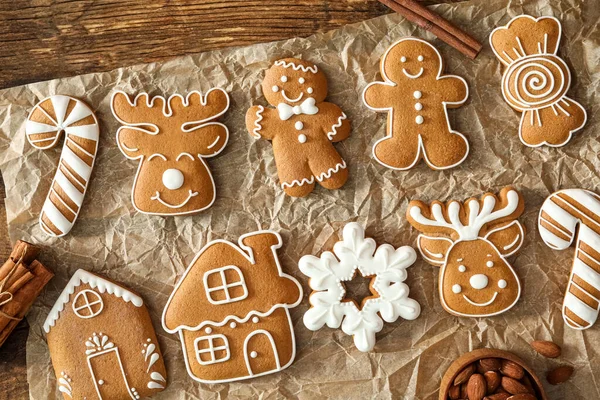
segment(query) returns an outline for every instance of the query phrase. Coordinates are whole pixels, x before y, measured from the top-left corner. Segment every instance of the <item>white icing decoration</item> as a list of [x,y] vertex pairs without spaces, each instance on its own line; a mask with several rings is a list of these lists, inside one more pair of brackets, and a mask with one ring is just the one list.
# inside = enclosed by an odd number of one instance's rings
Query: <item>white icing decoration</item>
[[278,104],[277,108],[279,116],[281,120],[287,120],[294,115],[303,115],[301,114],[310,115],[314,115],[318,113],[319,109],[315,104],[316,102],[314,98],[308,98],[299,105],[293,106],[283,103]]
[[300,77],[298,81],[299,81],[300,84],[304,84],[305,82],[305,78],[301,77]]
[[180,161],[182,158],[187,157],[191,160],[193,161],[194,160],[194,156],[189,153],[185,152],[182,152],[177,156],[176,161]]
[[[581,280],[594,289],[600,290],[600,261],[584,250],[583,246],[589,247],[600,253],[600,224],[588,215],[600,216],[600,196],[591,191],[580,189],[565,189],[552,194],[545,200],[540,211],[538,222],[539,232],[544,242],[550,247],[556,250],[565,250],[575,241],[576,250],[563,303],[562,312],[565,323],[572,328],[578,330],[587,329],[594,325],[598,317],[599,309],[595,309],[586,304],[584,300],[589,297],[596,300],[600,305],[600,300],[588,290],[577,284],[574,280]],[[584,325],[570,318],[567,314],[567,309],[587,324]],[[555,234],[553,230],[558,231],[560,235]],[[554,230],[547,229],[548,225]]]
[[400,59],[402,63],[403,61],[403,63],[407,61],[407,58],[404,56],[403,55]]
[[188,195],[188,196],[182,203],[178,204],[171,204],[163,200],[160,195],[160,192],[157,191],[155,195],[151,197],[151,200],[155,200],[159,202],[165,206],[170,208],[175,209],[183,207],[188,203],[190,199],[198,195],[200,193],[196,192],[193,192],[190,188]]
[[[32,146],[42,150],[54,147],[57,143],[63,131],[66,135],[56,173],[45,201],[39,219],[39,224],[42,230],[50,236],[61,237],[67,234],[71,229],[79,215],[95,160],[99,137],[99,127],[97,119],[88,105],[79,100],[72,97],[60,95],[55,95],[44,99],[37,103],[27,117],[25,130],[27,139]],[[70,183],[61,170],[68,165],[84,179],[83,193]],[[89,140],[95,142],[94,151],[90,153],[81,147],[71,136]],[[53,185],[59,186],[77,207],[75,211],[68,206],[54,190]],[[41,111],[52,123],[51,125],[33,120],[35,110]],[[48,100],[52,104],[56,118],[52,118],[40,105]],[[70,149],[69,145],[74,147],[91,158],[91,166],[83,161],[81,157]],[[69,221],[58,207],[60,205],[64,206],[74,214],[73,221]],[[77,126],[71,126],[90,116],[94,117],[93,122],[87,125]],[[59,230],[59,234],[54,233],[43,221],[44,216]],[[74,102],[74,107],[67,116],[69,102]],[[52,194],[59,198],[55,203],[51,198]],[[44,135],[44,138],[33,138],[38,135]]]
[[507,287],[507,281],[503,279],[502,279],[498,281],[498,287],[502,289],[503,289]]
[[257,317],[253,317],[252,320],[253,323],[257,323],[259,322],[259,318]]
[[[420,77],[424,72],[424,68],[421,68],[419,72],[414,74],[409,73],[406,69],[402,69],[403,72],[405,76],[411,79],[416,79]],[[418,92],[415,92],[415,98],[419,98],[421,97],[416,97],[416,93]]]
[[287,76],[281,76],[280,80],[284,83],[288,81],[288,80]]
[[307,139],[306,135],[302,134],[300,134],[299,136],[298,134],[298,139],[299,143],[306,143]]
[[460,273],[461,272],[466,272],[466,267],[463,265],[459,265],[458,269]]
[[279,91],[279,87],[277,85],[273,85],[275,86],[272,86],[272,90],[273,92],[277,92]]
[[[248,291],[243,273],[238,266],[233,265],[229,265],[206,271],[203,277],[203,283],[205,290],[206,296],[209,302],[214,305],[227,304],[243,300],[248,297]],[[243,293],[236,297],[231,297],[230,288],[236,288],[241,286]],[[222,284],[215,286],[209,286],[209,278],[215,275],[219,276],[218,281]],[[212,293],[214,292],[225,294],[225,298],[220,300],[214,299]],[[232,282],[227,281],[226,272],[238,278],[236,281]],[[231,327],[234,328],[235,326],[233,322]]]
[[140,308],[143,304],[143,300],[138,296],[120,286],[84,270],[80,269],[75,272],[49,313],[44,323],[43,328],[46,333],[49,333],[50,328],[54,326],[65,306],[69,301],[70,297],[74,292],[76,288],[85,283],[102,294],[107,293],[122,299],[126,302],[130,302],[135,306]]
[[486,263],[486,265],[488,268],[492,268],[494,266],[494,262],[490,260],[489,259]]
[[309,94],[312,94],[314,91],[315,90],[311,87],[310,86],[307,90],[308,95]]
[[103,385],[104,384],[104,380],[99,380],[98,383],[98,385]]
[[251,359],[252,358],[256,358],[258,355],[256,351],[252,351],[250,354]]
[[463,298],[470,304],[477,307],[485,307],[491,305],[496,299],[498,295],[498,292],[494,292],[494,294],[490,300],[486,302],[482,303],[478,303],[473,301],[465,295],[463,295]]
[[[89,345],[86,341],[86,346],[88,346],[88,350],[86,350],[88,368],[95,387],[98,398],[102,398],[99,386],[104,384],[103,380],[96,376],[97,371],[94,370],[92,361],[97,358],[104,359],[98,363],[108,363],[109,366],[113,362],[112,358],[116,358],[123,380],[123,382],[127,388],[128,392],[132,392],[136,389],[131,389],[124,368],[120,355],[119,349],[112,342],[108,342],[107,337],[101,333],[98,334],[94,333],[93,336],[94,343],[99,347],[89,349]],[[103,346],[99,345],[100,338],[102,338],[102,343],[107,343]]]
[[483,274],[476,274],[472,276],[471,277],[469,281],[470,285],[475,289],[480,290],[486,288],[489,282],[489,280],[487,276]]
[[72,395],[72,391],[73,389],[71,383],[72,382],[70,377],[69,376],[66,372],[62,371],[61,373],[61,377],[58,378],[59,386],[59,390],[60,392],[65,394],[71,398],[73,397]]
[[[573,133],[581,129],[587,123],[587,112],[580,104],[566,97],[566,93],[571,84],[571,73],[566,63],[556,55],[562,32],[562,27],[559,20],[554,17],[541,17],[537,18],[527,15],[519,15],[511,20],[507,25],[496,28],[490,36],[490,44],[495,55],[507,67],[503,74],[502,93],[506,101],[513,107],[523,112],[519,129],[519,136],[522,143],[530,147],[538,147],[545,145],[552,147],[559,147],[565,145],[571,138]],[[515,20],[527,18],[537,22],[548,19],[555,21],[558,28],[554,49],[548,50],[548,33],[544,34],[543,50],[541,43],[537,43],[538,53],[527,54],[519,37],[514,36],[518,47],[512,49],[516,56],[512,57],[504,50],[501,55],[493,45],[493,36],[498,32],[508,30]],[[526,115],[529,114],[529,124],[542,127],[544,124],[540,116],[540,110],[550,107],[556,116],[559,115],[557,109],[562,111],[565,116],[570,117],[570,113],[561,106],[566,99],[573,102],[584,113],[584,119],[582,124],[569,132],[568,137],[561,143],[549,143],[545,140],[537,144],[531,144],[526,142],[523,136],[523,126],[526,120]],[[523,95],[538,100],[533,101],[525,99]],[[510,81],[514,81],[514,87],[509,87]],[[560,80],[557,85],[556,78]]]
[[415,110],[420,111],[423,109],[423,105],[422,104],[418,102],[418,103],[415,104]]
[[421,62],[424,61],[424,57],[421,55],[419,55],[417,59],[419,59],[417,60]]
[[255,139],[257,139],[261,138],[261,136],[259,132],[262,128],[262,126],[259,122],[264,118],[262,114],[264,111],[264,107],[259,105],[257,108],[256,117],[257,117],[254,122],[254,124],[255,128],[252,130],[252,134]]
[[166,156],[160,153],[154,153],[148,157],[148,161],[149,161],[155,158],[160,158],[164,161],[168,161],[167,160]]
[[[294,360],[296,351],[294,329],[288,309],[298,306],[302,299],[302,287],[295,278],[282,272],[276,250],[282,247],[282,237],[274,231],[258,231],[243,235],[238,239],[239,247],[225,240],[215,240],[205,245],[191,262],[171,294],[163,311],[162,318],[162,325],[164,330],[170,333],[179,333],[183,352],[186,356],[185,359],[187,372],[194,380],[204,383],[219,383],[236,381],[248,378],[248,376],[243,376],[220,380],[206,380],[196,377],[190,368],[190,362],[198,360],[188,360],[183,333],[183,330],[195,332],[202,330],[207,325],[221,327],[232,321],[242,325],[255,318],[266,318],[279,309],[283,309],[288,317],[289,329],[291,336],[292,355],[286,365],[281,365],[276,348],[273,341],[273,352],[277,366],[276,370],[270,370],[263,373],[258,373],[250,375],[256,377],[280,371],[288,367]],[[252,264],[256,264],[254,250],[250,247],[243,244],[246,238],[265,233],[273,234],[277,239],[277,243],[271,246],[271,253],[279,276],[293,282],[298,288],[298,299],[292,304],[279,303],[273,304],[271,308],[264,312],[253,310],[249,311],[245,316],[229,315],[219,321],[205,320],[194,326],[182,324],[174,328],[168,328],[166,324],[166,315],[172,300],[200,256],[212,246],[221,243],[228,244]],[[246,337],[245,348],[247,347],[248,341],[254,334],[264,333],[270,336],[269,332],[262,330],[257,330]],[[249,354],[245,352],[245,358]],[[264,253],[263,257],[268,256]]]
[[296,121],[294,126],[295,126],[296,131],[297,130],[302,130],[304,126],[302,122],[300,121]]
[[207,334],[211,334],[213,330],[212,329],[211,327],[206,327],[205,332]]
[[[216,156],[224,149],[228,142],[229,136],[229,131],[226,125],[218,122],[210,122],[221,116],[230,108],[230,98],[227,92],[218,88],[211,88],[204,95],[198,91],[192,91],[185,97],[179,94],[173,94],[167,99],[162,96],[150,97],[146,92],[139,92],[132,101],[127,93],[119,90],[114,92],[111,101],[111,108],[113,115],[123,126],[119,127],[116,134],[118,146],[126,157],[131,160],[140,160],[131,193],[132,204],[137,211],[150,215],[165,215],[169,216],[190,214],[199,212],[211,207],[216,198],[216,188],[213,176],[204,159]],[[162,213],[145,211],[138,208],[135,201],[135,189],[144,160],[144,154],[130,155],[121,149],[122,143],[119,139],[120,133],[123,129],[137,130],[153,136],[159,134],[159,129],[157,125],[152,123],[130,123],[121,119],[116,112],[114,106],[115,98],[118,94],[124,96],[131,107],[137,107],[140,99],[144,98],[145,107],[152,108],[157,100],[163,103],[162,113],[165,118],[171,117],[173,113],[171,106],[173,99],[178,98],[180,103],[185,107],[190,107],[190,96],[197,95],[202,106],[207,105],[209,94],[214,91],[219,91],[225,96],[227,103],[220,112],[196,121],[188,121],[180,126],[182,133],[186,133],[210,126],[217,126],[224,130],[225,137],[220,148],[209,155],[198,154],[199,161],[202,165],[202,170],[206,172],[210,178],[212,198],[205,206],[186,211]],[[168,208],[175,209],[183,207],[190,199],[199,193],[190,190],[190,195],[181,205],[171,205],[161,199],[158,192],[151,199],[156,200]]]
[[[93,290],[85,289],[77,294],[72,304],[72,308],[75,314],[79,317],[83,319],[87,319],[92,318],[98,315],[102,312],[104,305],[102,298],[95,292]],[[77,307],[76,304],[80,304]],[[98,305],[98,307],[92,307]]]
[[[317,330],[326,325],[332,328],[342,328],[345,334],[352,335],[356,346],[361,351],[370,351],[375,344],[375,334],[383,328],[383,321],[394,322],[400,317],[409,320],[417,318],[420,313],[420,306],[416,301],[408,297],[409,289],[404,282],[407,276],[406,269],[416,261],[416,253],[411,247],[405,246],[396,249],[387,244],[377,247],[374,240],[364,236],[364,230],[358,223],[349,223],[343,229],[343,240],[334,244],[333,253],[326,251],[319,258],[311,255],[302,256],[299,265],[300,271],[309,277],[309,284],[314,291],[310,296],[311,307],[305,314],[303,320],[309,330]],[[372,287],[379,297],[367,299],[360,311],[353,302],[342,302],[345,292],[342,282],[351,280],[357,268],[363,276],[375,276]]]
[[337,123],[334,124],[331,129],[327,134],[328,139],[332,141],[333,137],[337,134],[337,128],[341,128],[343,121],[347,119],[346,113],[342,112],[341,116],[338,117]]
[[180,170],[176,169],[168,169],[163,172],[162,178],[162,182],[164,186],[168,189],[172,190],[176,190],[182,187],[184,183],[184,175]]
[[299,101],[303,98],[304,94],[302,91],[297,97],[293,99],[287,96],[284,89],[283,91],[282,89],[281,93],[283,97],[286,101],[290,103],[294,103]]
[[415,122],[420,125],[421,124],[423,124],[424,120],[424,118],[420,115],[419,115],[415,118]]
[[413,97],[416,99],[420,99],[422,96],[422,92],[420,91],[416,91],[413,93]]
[[462,292],[462,288],[461,287],[459,284],[454,284],[452,287],[452,289],[453,293],[458,294]]
[[291,68],[296,71],[300,70],[304,72],[311,72],[316,74],[319,68],[315,65],[311,66],[313,67],[308,67],[301,65],[296,64],[292,62],[286,62],[283,60],[279,60],[274,63],[274,65],[283,67],[284,68]]
[[237,325],[235,321],[232,321],[230,324],[230,328],[233,329],[237,327]]

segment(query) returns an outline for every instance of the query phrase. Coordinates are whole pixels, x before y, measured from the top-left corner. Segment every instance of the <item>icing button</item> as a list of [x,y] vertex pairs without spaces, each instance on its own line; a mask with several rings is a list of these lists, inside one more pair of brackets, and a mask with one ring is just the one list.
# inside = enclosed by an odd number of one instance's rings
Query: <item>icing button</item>
[[236,322],[231,322],[230,324],[230,328],[234,329],[234,327],[235,329],[237,325]]
[[302,130],[303,128],[304,127],[302,122],[301,121],[297,121],[294,126],[295,126],[296,131],[297,130]]
[[423,105],[422,104],[418,102],[418,103],[415,104],[415,110],[420,111],[423,109]]
[[420,115],[418,115],[415,120],[416,123],[420,125],[421,124],[424,122],[424,118]]
[[420,99],[422,96],[422,92],[418,91],[415,91],[413,94],[414,98],[416,99]]
[[299,143],[306,143],[307,139],[306,135],[302,134],[300,134],[299,136],[298,134],[298,139]]
[[302,114],[302,110],[300,106],[294,106],[292,110],[293,110],[294,114],[298,115]]

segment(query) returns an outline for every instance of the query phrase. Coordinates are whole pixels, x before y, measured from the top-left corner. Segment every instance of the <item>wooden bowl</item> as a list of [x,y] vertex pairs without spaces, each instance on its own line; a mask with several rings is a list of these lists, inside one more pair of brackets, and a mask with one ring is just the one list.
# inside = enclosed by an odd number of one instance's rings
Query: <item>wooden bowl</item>
[[532,384],[537,393],[536,396],[542,400],[548,400],[542,384],[540,380],[534,371],[526,365],[524,361],[512,353],[501,350],[484,348],[486,349],[478,349],[464,354],[452,363],[444,375],[441,382],[439,394],[439,400],[447,400],[449,391],[453,384],[454,379],[462,370],[470,364],[484,358],[496,358],[508,360],[519,364],[529,375]]

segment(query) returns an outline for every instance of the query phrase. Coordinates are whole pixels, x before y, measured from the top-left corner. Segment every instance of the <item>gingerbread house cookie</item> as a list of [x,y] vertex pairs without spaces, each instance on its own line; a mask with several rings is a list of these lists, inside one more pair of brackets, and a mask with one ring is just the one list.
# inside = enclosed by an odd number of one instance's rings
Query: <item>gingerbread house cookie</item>
[[295,357],[295,338],[288,309],[298,305],[302,297],[301,285],[294,278],[282,272],[276,252],[283,245],[280,235],[271,231],[260,231],[243,235],[239,240],[239,247],[225,240],[217,240],[209,243],[199,252],[175,287],[163,311],[162,324],[166,332],[179,334],[188,373],[195,380],[206,383],[234,381],[277,372],[289,366]]
[[140,296],[120,285],[97,275],[80,269],[74,274],[51,310],[43,326],[45,330],[59,389],[65,400],[78,399],[139,399],[161,391],[166,387],[166,370],[149,314]]

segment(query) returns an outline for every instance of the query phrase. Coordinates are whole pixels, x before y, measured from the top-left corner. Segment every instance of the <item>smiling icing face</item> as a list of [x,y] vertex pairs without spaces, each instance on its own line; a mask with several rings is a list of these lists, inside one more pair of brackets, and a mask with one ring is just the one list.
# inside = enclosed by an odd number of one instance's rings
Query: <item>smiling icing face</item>
[[[441,272],[440,291],[442,302],[455,314],[472,316],[497,314],[509,309],[518,299],[520,291],[520,283],[514,271],[493,245],[482,239],[474,241],[457,241],[448,252],[447,263]],[[482,251],[482,242],[488,245]]]
[[317,103],[322,102],[327,95],[327,81],[325,75],[312,63],[303,60],[292,58],[287,58],[276,61],[266,72],[265,78],[262,83],[263,93],[269,104],[276,106],[282,103],[292,106],[299,105],[308,98],[314,98]]
[[407,79],[412,80],[421,78],[426,79],[436,79],[441,65],[441,58],[437,51],[428,43],[417,40],[408,40],[400,42],[390,49],[386,57],[384,67],[384,74],[390,79],[395,82],[403,81]]

